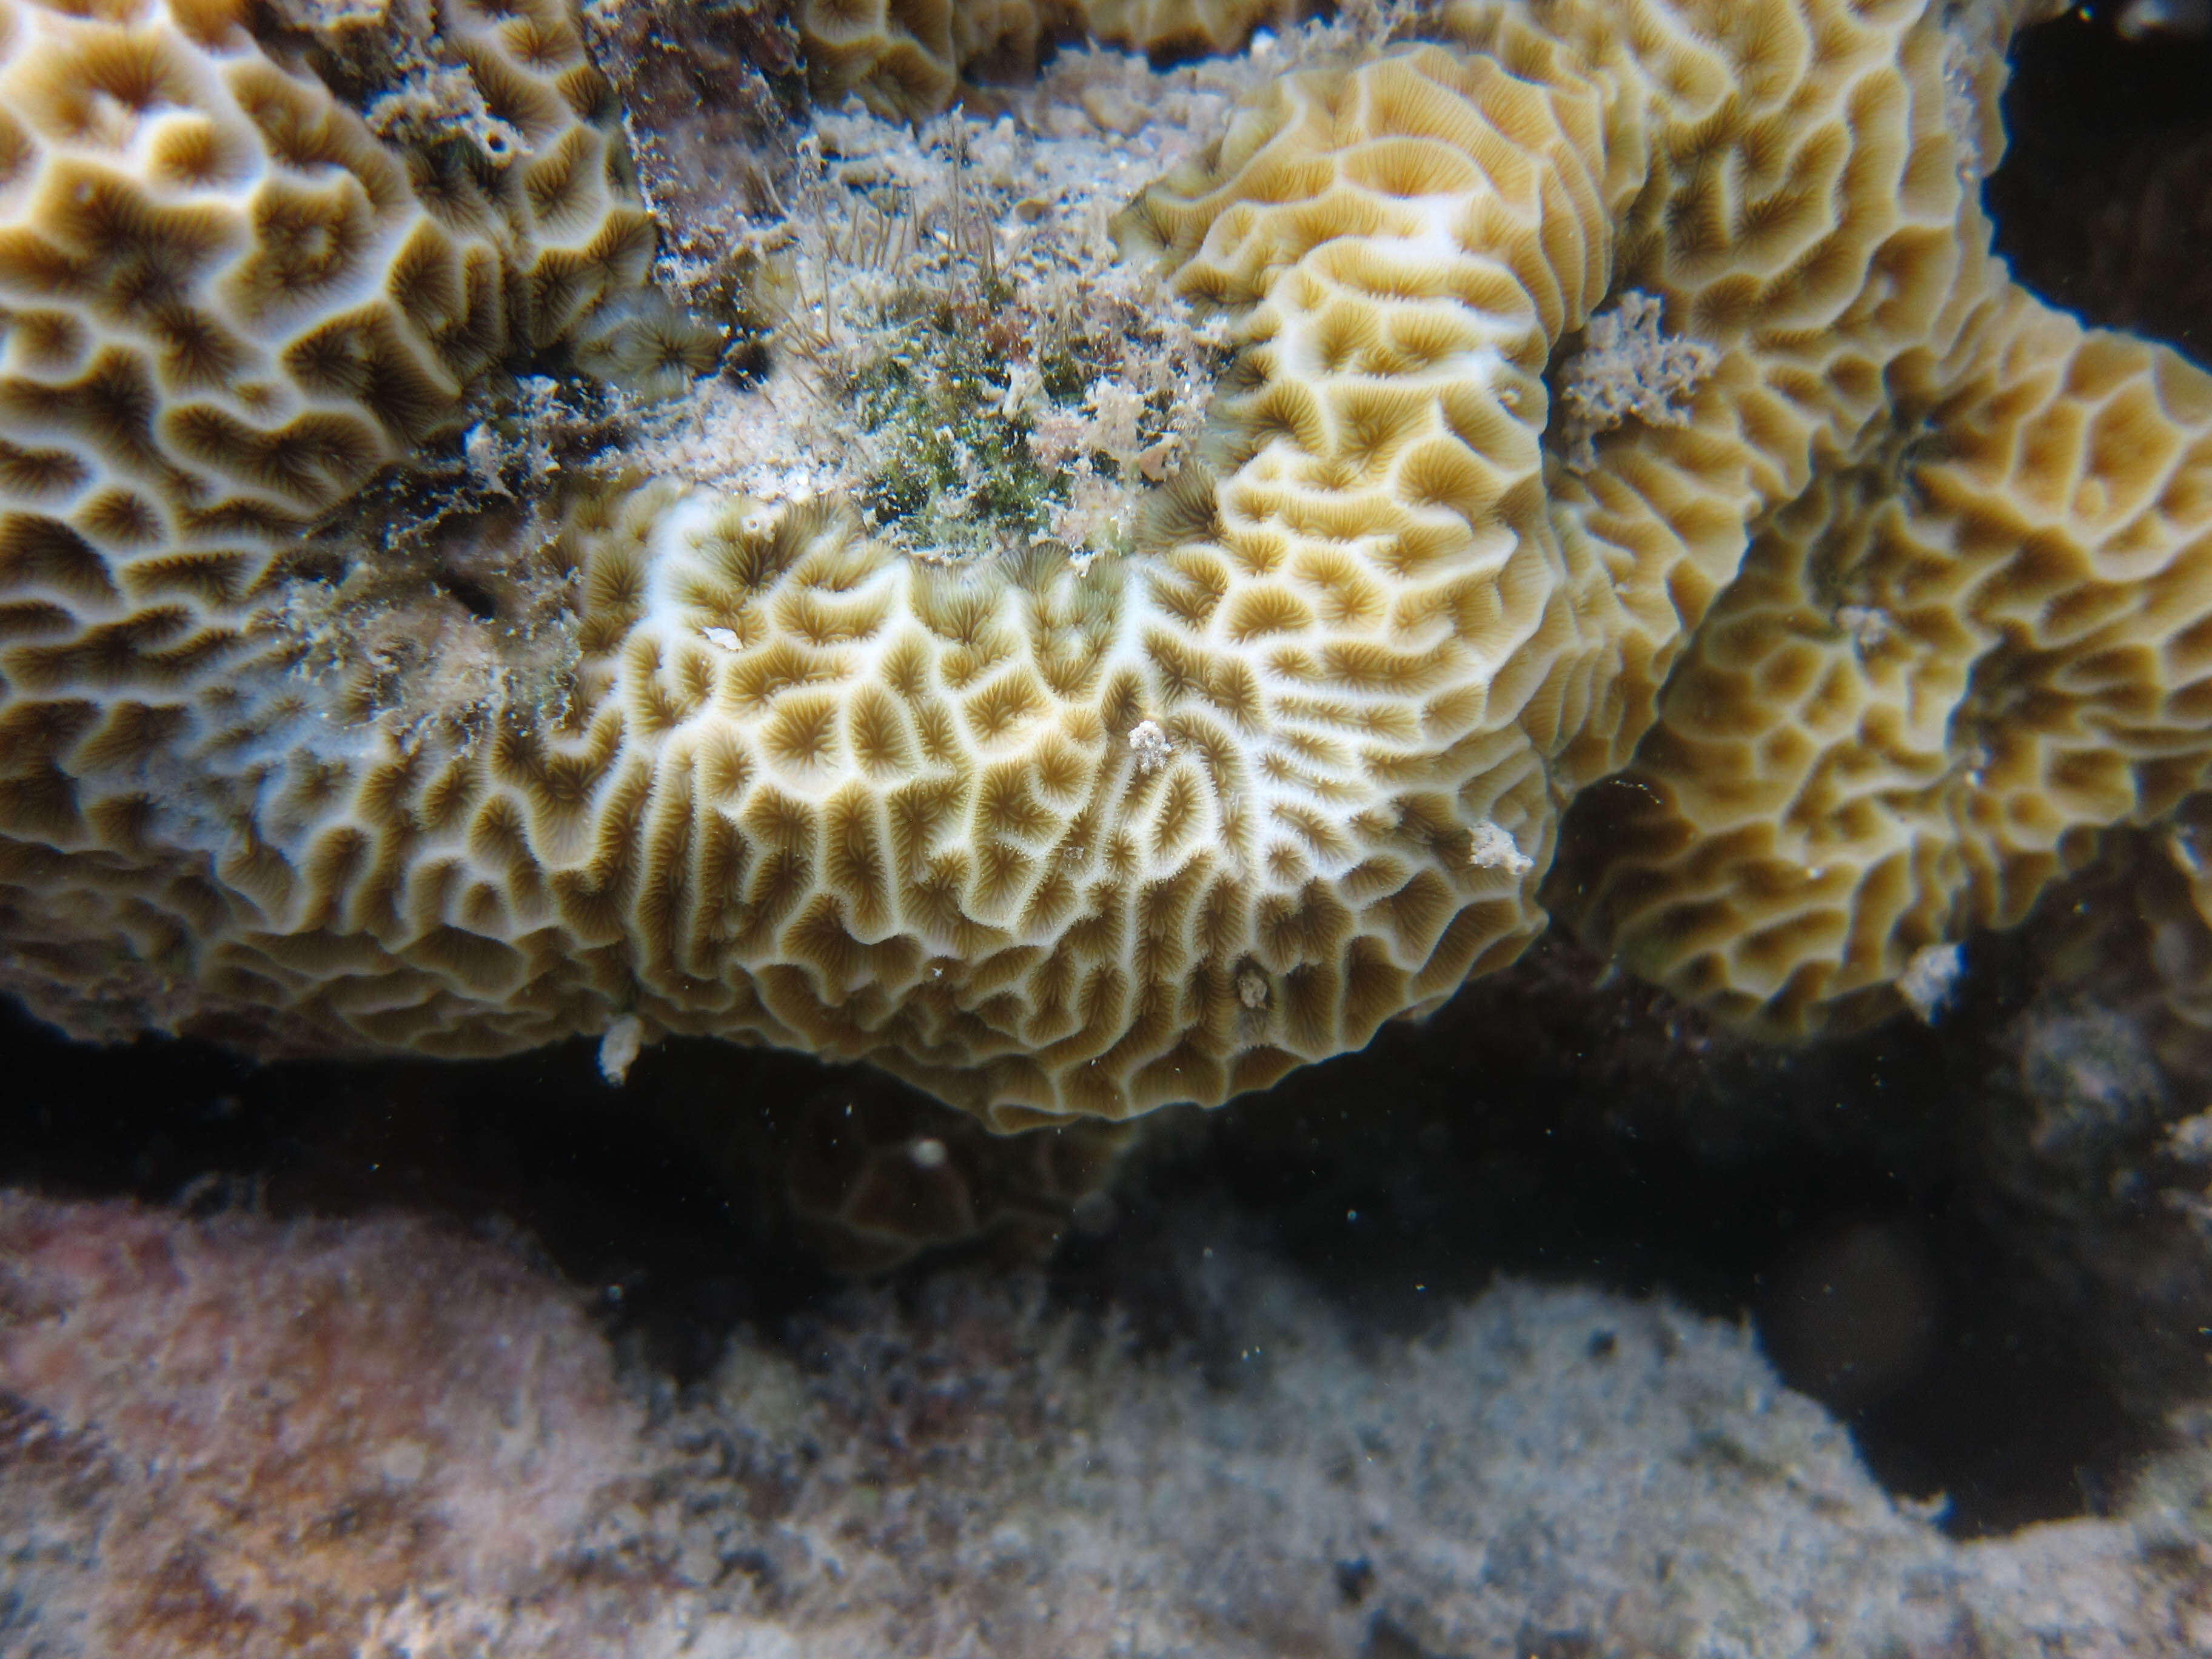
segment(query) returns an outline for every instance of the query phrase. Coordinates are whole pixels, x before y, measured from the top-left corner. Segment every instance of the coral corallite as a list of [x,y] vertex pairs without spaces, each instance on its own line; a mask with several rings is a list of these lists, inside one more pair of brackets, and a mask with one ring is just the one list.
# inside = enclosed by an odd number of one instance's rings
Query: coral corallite
[[[205,574],[179,599],[164,527],[135,556],[89,529],[98,483],[57,474],[37,537],[0,557],[0,930],[19,963],[5,987],[79,1032],[182,1026],[273,1047],[489,1054],[605,1030],[726,1035],[875,1062],[1003,1127],[1224,1097],[1350,1047],[1516,955],[1555,910],[1668,986],[1786,1030],[1879,1006],[1916,951],[2010,919],[2109,823],[2154,818],[2203,783],[2212,562],[2212,381],[2167,350],[2073,326],[2014,287],[1990,251],[1977,184],[1996,157],[2000,47],[1936,7],[1626,3],[1458,9],[1449,39],[1279,79],[1116,222],[1123,252],[1229,324],[1237,350],[1194,457],[1146,502],[1128,550],[1080,558],[1049,541],[951,563],[914,557],[835,498],[784,507],[664,478],[578,489],[551,557],[574,575],[573,672],[556,695],[509,698],[468,720],[349,723],[276,652],[191,654],[204,635],[265,641],[276,599]],[[1596,357],[1629,340],[1668,367],[1648,398],[1596,394]]]

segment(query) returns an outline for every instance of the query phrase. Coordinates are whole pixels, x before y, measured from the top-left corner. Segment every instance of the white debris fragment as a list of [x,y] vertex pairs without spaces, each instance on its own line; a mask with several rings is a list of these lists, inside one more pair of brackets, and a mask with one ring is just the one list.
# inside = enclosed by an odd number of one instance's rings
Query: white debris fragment
[[463,439],[463,457],[476,488],[483,494],[512,496],[501,476],[502,448],[497,435],[487,422],[478,422],[469,428]]
[[948,1160],[948,1150],[942,1140],[933,1137],[921,1137],[911,1141],[908,1149],[909,1158],[917,1167],[925,1170],[933,1170],[943,1167]]
[[1878,608],[1861,605],[1842,605],[1834,611],[1835,623],[1852,641],[1860,652],[1864,653],[1878,647],[1892,635],[1893,626],[1887,615]]
[[1240,1003],[1245,1009],[1256,1012],[1266,1008],[1270,990],[1265,975],[1256,969],[1247,967],[1237,975],[1236,981]]
[[1534,869],[1534,859],[1522,852],[1510,834],[1493,821],[1486,820],[1476,826],[1471,835],[1468,863],[1477,868],[1500,868],[1516,877]]
[[1613,307],[1589,318],[1582,349],[1565,363],[1562,378],[1560,433],[1569,468],[1586,471],[1596,466],[1594,438],[1636,417],[1650,425],[1680,427],[1691,419],[1689,404],[1698,386],[1719,368],[1720,352],[1704,343],[1662,332],[1662,300],[1635,290],[1621,293]]
[[2166,1149],[2170,1156],[2181,1162],[2201,1165],[2212,1164],[2212,1109],[2198,1113],[2173,1125],[2168,1133]]
[[611,1085],[623,1085],[629,1070],[638,1057],[643,1043],[643,1028],[641,1019],[634,1014],[623,1014],[614,1020],[603,1034],[597,1060],[603,1077]]
[[1156,720],[1146,720],[1131,729],[1128,738],[1139,775],[1150,776],[1164,768],[1174,751],[1172,744],[1163,727]]
[[1963,946],[1953,944],[1921,947],[1913,955],[1896,984],[1899,993],[1923,1024],[1933,1024],[1949,1001],[1966,969]]
[[703,636],[711,643],[726,651],[735,653],[740,649],[741,641],[734,630],[723,627],[708,627],[702,630]]

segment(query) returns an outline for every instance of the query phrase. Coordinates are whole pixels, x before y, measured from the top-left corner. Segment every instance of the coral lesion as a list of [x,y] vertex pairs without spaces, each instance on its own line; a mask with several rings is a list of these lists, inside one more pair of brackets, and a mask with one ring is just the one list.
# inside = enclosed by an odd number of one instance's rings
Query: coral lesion
[[[870,520],[893,538],[929,558],[975,558],[1020,547],[1050,531],[1052,507],[1065,505],[1065,487],[1042,471],[1027,453],[1026,432],[1002,411],[1006,395],[995,380],[1005,362],[1004,341],[993,349],[991,310],[945,301],[911,320],[898,347],[857,375],[850,390],[860,431],[879,448],[856,497]],[[1009,296],[986,288],[978,295],[984,307]]]

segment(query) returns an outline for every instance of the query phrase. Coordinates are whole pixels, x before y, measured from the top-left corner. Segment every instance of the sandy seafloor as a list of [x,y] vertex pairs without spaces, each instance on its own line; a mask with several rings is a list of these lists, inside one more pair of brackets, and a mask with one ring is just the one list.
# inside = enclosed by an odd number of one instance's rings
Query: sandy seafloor
[[[76,1048],[10,1015],[0,1049],[0,1656],[876,1655],[1686,1656],[2212,1654],[2212,1105],[2201,1082],[2165,1073],[2126,1010],[2051,992],[2021,940],[1978,939],[1948,1017],[1787,1052],[1742,1045],[1553,940],[1434,1018],[1215,1114],[1164,1114],[1103,1190],[1054,1208],[953,1192],[925,1157],[910,1200],[948,1243],[871,1277],[829,1272],[800,1125],[851,1109],[904,1145],[962,1146],[960,1127],[886,1079],[781,1054],[669,1042],[608,1090],[586,1044],[495,1065],[254,1066],[198,1044]],[[2169,40],[2131,47],[2076,18],[2028,39],[2011,97],[2012,155],[1989,187],[2003,247],[2039,293],[2212,358],[2212,50]]]

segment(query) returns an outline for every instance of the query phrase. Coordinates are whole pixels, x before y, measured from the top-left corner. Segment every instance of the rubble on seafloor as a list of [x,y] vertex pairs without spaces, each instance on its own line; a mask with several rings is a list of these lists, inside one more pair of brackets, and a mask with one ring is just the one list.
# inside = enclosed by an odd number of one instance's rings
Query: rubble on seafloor
[[1124,1321],[1047,1304],[1035,1279],[951,1273],[912,1292],[851,1291],[773,1337],[739,1336],[704,1383],[680,1392],[621,1362],[564,1286],[511,1237],[468,1237],[422,1221],[282,1222],[15,1196],[0,1205],[0,1375],[9,1479],[0,1485],[0,1640],[10,1654],[444,1655],[1341,1655],[2190,1653],[2212,1641],[2212,1460],[2195,1420],[2117,1512],[1961,1543],[1872,1482],[1837,1422],[1778,1383],[1741,1327],[1591,1289],[1505,1281],[1446,1309],[1418,1336],[1373,1329],[1206,1218],[1172,1217],[1177,1292],[1215,1320],[1211,1351],[1144,1345]]
[[[1238,1108],[1157,1117],[1042,1272],[970,1250],[859,1287],[799,1273],[740,1190],[717,1202],[695,1123],[710,1099],[783,1097],[818,1066],[770,1054],[734,1074],[713,1044],[669,1045],[641,1060],[623,1115],[563,1103],[594,1077],[588,1044],[558,1067],[273,1068],[229,1085],[198,1050],[79,1067],[90,1097],[150,1059],[177,1094],[95,1136],[144,1150],[109,1167],[172,1202],[0,1196],[0,1651],[41,1655],[405,1656],[1330,1655],[1377,1659],[1520,1655],[2189,1655],[2212,1638],[2212,1430],[2198,1396],[2206,1236],[2185,1211],[2212,1173],[2212,1139],[2124,1014],[2015,991],[2021,964],[1984,954],[1947,1022],[1791,1054],[1747,1045],[1555,945],[1437,1018]],[[985,1195],[955,1113],[866,1075],[820,1075],[851,1106],[752,1131],[801,1232],[872,1213],[852,1194],[805,1210],[845,1157],[808,1144],[829,1121]],[[2081,1328],[2149,1437],[2116,1456],[2082,1440],[2065,1370],[2041,1358],[2033,1310]],[[52,1192],[107,1190],[82,1109],[51,1114],[52,1150],[5,1174]],[[1933,1380],[1960,1448],[1947,1487],[1914,1476],[1894,1414]],[[2067,1497],[1993,1495],[1991,1460],[2050,1462]],[[1713,1280],[1729,1248],[1765,1268]],[[1750,1238],[1698,1242],[1723,1215]],[[1888,1199],[1869,1163],[1910,1172]],[[279,1087],[314,1103],[272,1114]]]

